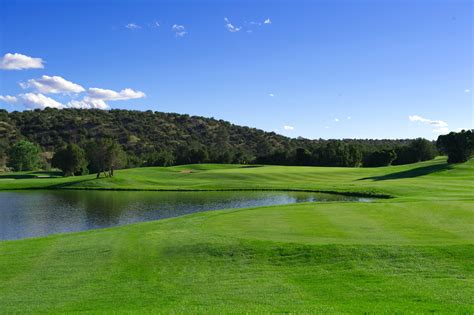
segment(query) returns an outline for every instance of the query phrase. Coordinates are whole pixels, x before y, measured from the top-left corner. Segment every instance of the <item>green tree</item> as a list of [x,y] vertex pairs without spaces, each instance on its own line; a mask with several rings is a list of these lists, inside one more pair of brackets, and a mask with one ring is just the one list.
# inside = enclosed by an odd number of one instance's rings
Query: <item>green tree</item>
[[15,144],[10,148],[8,156],[9,156],[8,166],[13,168],[16,171],[24,171],[33,170],[39,167],[40,162],[40,158],[39,156],[40,150],[38,146],[30,142],[25,140],[21,140]]
[[171,166],[175,164],[175,160],[173,154],[170,152],[166,150],[161,150],[163,151],[155,151],[149,152],[143,155],[144,164],[147,166]]
[[474,154],[474,130],[469,130],[467,131],[463,130],[460,132],[451,132],[448,134],[439,136],[437,140],[437,146],[440,151],[448,155],[448,163],[458,163],[465,162],[471,158]]
[[103,172],[107,176],[112,177],[114,174],[114,170],[120,168],[126,164],[126,155],[121,146],[118,142],[113,140],[109,138],[106,138],[91,142],[87,145],[86,150],[87,159],[89,164],[89,170],[93,173],[97,173],[97,177],[98,179]]
[[68,146],[57,151],[54,155],[52,161],[52,166],[58,168],[62,170],[65,176],[77,175],[81,175],[87,173],[87,162],[86,158],[85,151],[75,144],[69,144]]
[[375,151],[368,155],[364,161],[364,166],[367,167],[375,167],[386,166],[390,165],[395,158],[396,158],[396,154],[394,150],[390,150],[386,149],[385,150]]

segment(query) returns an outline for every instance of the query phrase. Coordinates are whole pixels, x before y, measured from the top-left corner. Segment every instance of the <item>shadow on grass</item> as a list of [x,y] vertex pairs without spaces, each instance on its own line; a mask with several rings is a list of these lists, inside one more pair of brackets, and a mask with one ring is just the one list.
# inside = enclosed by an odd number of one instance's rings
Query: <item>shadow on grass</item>
[[45,187],[48,189],[66,189],[75,185],[86,182],[91,181],[98,180],[95,178],[87,178],[89,179],[84,179],[75,181],[60,183],[52,185]]
[[45,178],[51,178],[62,177],[62,172],[58,171],[34,171],[36,172],[32,172],[20,174],[10,174],[0,175],[0,179],[25,179],[40,178],[38,179]]
[[409,178],[413,178],[430,174],[450,169],[453,168],[448,164],[439,164],[437,165],[433,165],[421,167],[404,171],[397,172],[389,174],[379,176],[365,177],[357,180],[371,180],[376,181],[389,180]]

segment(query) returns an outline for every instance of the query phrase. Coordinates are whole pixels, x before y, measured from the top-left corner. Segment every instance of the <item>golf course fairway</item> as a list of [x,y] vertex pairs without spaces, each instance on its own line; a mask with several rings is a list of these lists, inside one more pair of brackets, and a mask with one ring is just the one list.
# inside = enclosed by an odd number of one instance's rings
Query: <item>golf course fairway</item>
[[448,165],[444,157],[409,165],[374,168],[352,168],[219,165],[207,164],[162,168],[156,167],[119,170],[113,178],[95,179],[95,175],[76,177],[41,177],[50,173],[15,173],[0,175],[0,189],[212,190],[253,189],[322,191],[387,197],[368,202],[344,202],[306,203],[246,209],[228,209],[199,213],[175,218],[83,232],[53,235],[46,237],[0,242],[0,313],[57,313],[72,312],[95,313],[274,313],[474,313],[474,160],[461,164]]

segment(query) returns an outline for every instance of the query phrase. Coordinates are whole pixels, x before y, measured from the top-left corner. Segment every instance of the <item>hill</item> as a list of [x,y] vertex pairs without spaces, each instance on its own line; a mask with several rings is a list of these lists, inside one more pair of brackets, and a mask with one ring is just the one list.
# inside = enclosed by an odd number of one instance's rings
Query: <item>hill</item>
[[[334,151],[334,155],[349,156],[353,150],[346,145],[351,144],[363,153],[371,152],[382,148],[393,148],[408,144],[411,140],[395,140],[347,139],[338,141],[316,140],[290,138],[274,133],[248,127],[235,125],[226,121],[182,114],[146,111],[114,110],[54,109],[48,108],[43,110],[15,112],[0,111],[0,157],[16,140],[25,139],[39,145],[47,157],[51,157],[52,152],[70,143],[84,144],[89,141],[101,138],[113,138],[121,144],[128,156],[127,167],[171,165],[208,162],[219,163],[244,163],[261,162],[267,164],[294,164],[296,149],[301,148],[310,153],[316,149],[329,143],[334,145],[324,151]],[[333,166],[350,166],[343,164],[360,163],[362,156],[356,161],[334,161]]]

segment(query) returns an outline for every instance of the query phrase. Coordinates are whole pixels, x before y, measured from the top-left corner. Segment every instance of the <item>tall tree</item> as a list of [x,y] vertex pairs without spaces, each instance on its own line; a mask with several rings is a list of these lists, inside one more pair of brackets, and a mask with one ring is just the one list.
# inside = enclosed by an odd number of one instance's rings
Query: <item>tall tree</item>
[[81,175],[87,172],[87,162],[85,154],[85,151],[75,144],[69,144],[68,146],[57,151],[54,155],[52,161],[52,166],[58,168],[62,170],[65,176],[77,175]]
[[120,168],[125,164],[126,160],[126,155],[121,146],[118,142],[113,140],[109,138],[105,138],[89,143],[86,148],[88,163],[89,161],[89,170],[92,172],[97,173],[97,178],[99,178],[102,172],[107,176],[112,177],[114,174],[114,170]]
[[10,148],[8,156],[9,156],[8,166],[13,168],[16,171],[24,171],[33,170],[39,167],[40,162],[40,158],[39,156],[40,150],[38,146],[30,142],[25,140],[21,140],[15,144]]
[[469,130],[467,131],[463,130],[460,132],[451,132],[448,134],[439,136],[437,140],[437,146],[440,151],[448,155],[448,163],[458,163],[465,162],[471,158],[474,154],[474,130]]
[[394,150],[382,150],[380,151],[375,151],[368,155],[364,161],[364,166],[369,167],[375,167],[386,166],[390,165],[395,158],[396,158],[396,154]]

